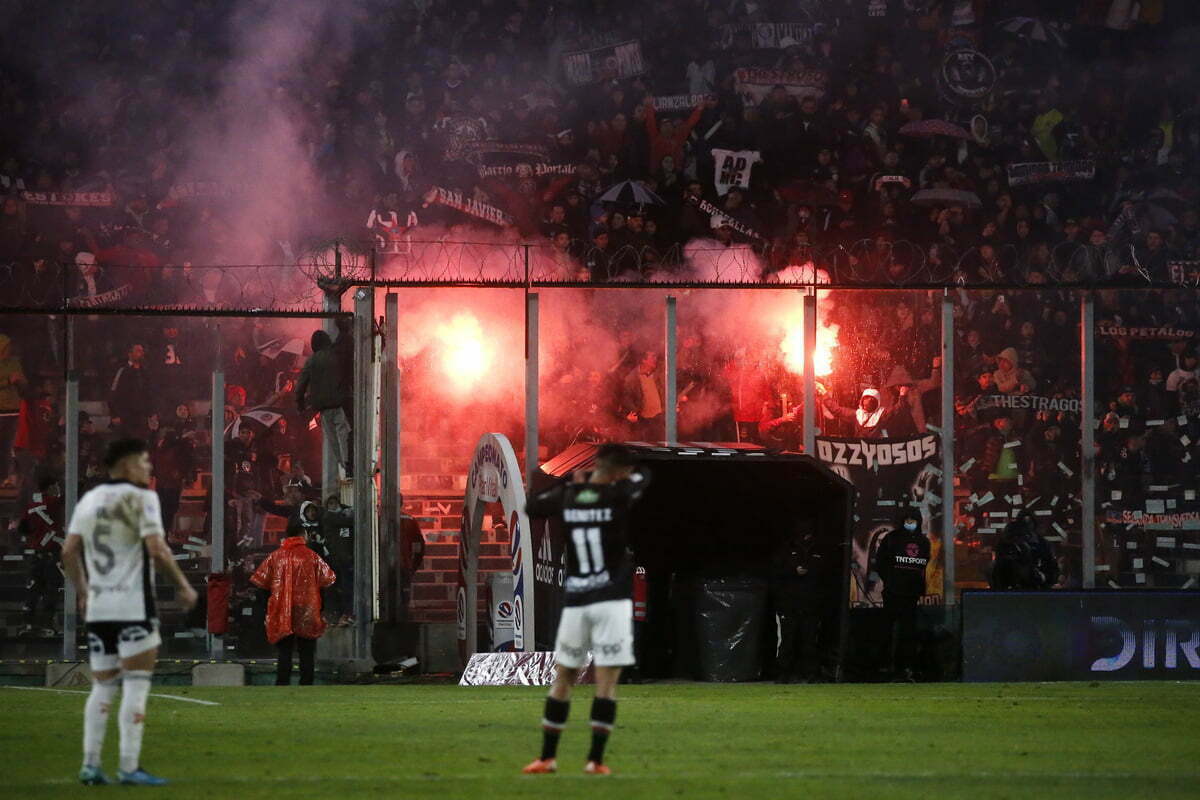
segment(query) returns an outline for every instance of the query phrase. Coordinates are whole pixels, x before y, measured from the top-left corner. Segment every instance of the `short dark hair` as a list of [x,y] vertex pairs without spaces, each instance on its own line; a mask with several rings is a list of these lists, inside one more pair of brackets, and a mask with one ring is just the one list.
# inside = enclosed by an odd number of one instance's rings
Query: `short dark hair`
[[637,459],[634,453],[628,448],[619,444],[609,443],[601,446],[597,451],[596,460],[597,466],[602,466],[608,468],[631,468],[637,465]]
[[109,469],[113,468],[123,459],[128,456],[148,452],[148,446],[143,439],[129,437],[131,438],[120,438],[113,441],[107,446],[104,457],[104,466]]

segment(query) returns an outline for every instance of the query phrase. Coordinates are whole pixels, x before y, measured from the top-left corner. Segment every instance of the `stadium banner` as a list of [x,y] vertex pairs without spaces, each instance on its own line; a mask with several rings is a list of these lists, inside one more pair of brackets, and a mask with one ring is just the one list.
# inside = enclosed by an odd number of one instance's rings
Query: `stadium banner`
[[171,186],[168,193],[168,199],[174,201],[197,199],[225,198],[248,193],[250,184],[242,182],[232,183],[212,181],[193,181],[177,183]]
[[459,142],[453,156],[447,158],[463,158],[474,161],[480,160],[484,157],[519,157],[531,160],[548,161],[550,152],[542,145],[522,143],[508,143],[491,140],[476,141],[476,140]]
[[940,605],[943,601],[943,554],[940,535],[942,478],[940,467],[940,437],[933,433],[901,438],[866,439],[817,436],[817,458],[857,488],[852,542],[850,600],[851,606],[876,606],[882,604],[882,587],[879,580],[868,586],[874,555],[886,534],[894,528],[898,511],[904,507],[917,509],[922,519],[922,529],[931,541],[930,561],[926,571],[926,592],[921,604]]
[[130,295],[133,287],[129,284],[124,284],[114,289],[94,295],[75,296],[68,299],[67,304],[73,308],[90,308],[99,307],[125,299]]
[[751,239],[762,240],[763,238],[758,232],[751,228],[726,215],[723,210],[703,198],[688,195],[687,199],[710,217],[718,216],[723,218],[726,225],[735,231]]
[[707,100],[709,96],[702,94],[676,94],[678,95],[656,96],[652,99],[655,111],[666,111],[673,112],[690,111]]
[[762,22],[756,23],[727,24],[721,27],[718,45],[721,49],[731,49],[740,37],[749,36],[750,45],[756,49],[784,49],[797,45],[805,45],[811,42],[816,32],[816,26],[809,23],[779,23]]
[[[1157,502],[1160,510],[1126,509],[1108,508],[1105,512],[1105,522],[1109,524],[1122,524],[1147,530],[1200,530],[1200,510],[1192,510],[1169,512],[1165,511],[1165,501],[1151,499],[1146,502],[1152,506]],[[1144,565],[1139,563],[1134,565],[1135,570]]]
[[581,86],[591,84],[604,79],[615,79],[620,80],[637,76],[645,72],[640,47],[640,41],[631,40],[612,45],[586,50],[570,52],[563,55],[563,64],[567,79],[572,85]]
[[554,176],[574,175],[579,165],[572,163],[546,164],[542,163],[531,164],[526,163],[519,163],[514,165],[478,166],[477,171],[480,178],[495,177],[507,178],[514,177],[521,179]]
[[478,565],[481,536],[488,504],[500,503],[501,522],[506,523],[510,534],[510,560],[513,578],[512,621],[512,650],[517,651],[533,651],[532,632],[536,617],[533,599],[533,557],[529,520],[525,513],[526,495],[517,458],[510,442],[504,435],[491,433],[482,436],[477,444],[469,470],[460,531],[459,566],[456,597],[458,642],[461,662],[465,665],[477,648],[478,616]]
[[25,203],[32,205],[71,206],[102,207],[108,207],[113,205],[113,195],[108,192],[42,192],[24,191],[19,195]]
[[512,218],[502,210],[489,204],[470,198],[465,197],[461,192],[450,190],[440,187],[433,187],[425,196],[425,206],[435,203],[449,207],[468,215],[501,227],[505,227],[513,224]]
[[965,681],[1154,680],[1200,680],[1200,592],[1119,590],[1060,591],[1043,592],[1007,592],[965,591],[962,598],[963,652],[963,677]]
[[1026,162],[1009,164],[1006,169],[1009,185],[1016,186],[1038,183],[1083,180],[1092,180],[1095,176],[1096,162],[1090,159],[1059,162]]
[[743,67],[735,70],[735,89],[747,105],[759,105],[776,85],[782,85],[788,94],[800,99],[811,97],[819,99],[823,96],[828,79],[827,73],[820,70],[794,71]]
[[1037,411],[1054,411],[1081,412],[1081,401],[1077,398],[1053,397],[1038,395],[1015,395],[993,394],[978,397],[971,406],[977,411],[996,408],[1013,409],[1027,409]]
[[1195,331],[1164,326],[1133,327],[1101,323],[1097,325],[1096,332],[1102,336],[1121,338],[1159,340],[1172,340],[1189,339],[1195,337]]

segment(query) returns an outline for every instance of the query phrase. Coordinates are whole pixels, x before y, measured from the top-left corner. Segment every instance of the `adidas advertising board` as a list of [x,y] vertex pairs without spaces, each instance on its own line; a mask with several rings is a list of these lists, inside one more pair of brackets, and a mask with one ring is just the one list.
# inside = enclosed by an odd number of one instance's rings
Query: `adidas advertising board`
[[488,503],[501,503],[500,521],[507,523],[510,536],[510,560],[513,578],[513,596],[511,601],[512,649],[516,651],[532,650],[532,637],[527,635],[533,628],[535,617],[532,594],[534,561],[529,521],[525,513],[526,495],[517,458],[509,440],[503,434],[484,434],[477,444],[468,474],[460,534],[458,585],[456,594],[459,653],[464,666],[477,649],[478,559],[485,513]]

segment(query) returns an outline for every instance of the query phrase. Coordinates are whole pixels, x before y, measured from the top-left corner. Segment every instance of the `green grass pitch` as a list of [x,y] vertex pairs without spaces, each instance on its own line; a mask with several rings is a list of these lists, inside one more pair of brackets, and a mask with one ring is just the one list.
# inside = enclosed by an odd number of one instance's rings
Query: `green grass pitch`
[[[218,688],[158,687],[155,692],[219,703],[205,706],[160,696],[150,698],[143,766],[174,781],[158,795],[173,798],[423,798],[492,800],[499,797],[712,798],[1152,798],[1200,797],[1200,683],[1013,684],[1009,685],[765,685],[656,684],[621,687],[618,718],[607,759],[616,774],[607,778],[580,774],[589,739],[590,688],[578,691],[559,755],[559,775],[522,776],[519,768],[538,753],[543,689],[412,685]],[[0,795],[15,799],[156,792],[150,789],[77,786],[83,694],[0,688]],[[118,736],[114,717],[105,744],[105,769],[115,772]]]

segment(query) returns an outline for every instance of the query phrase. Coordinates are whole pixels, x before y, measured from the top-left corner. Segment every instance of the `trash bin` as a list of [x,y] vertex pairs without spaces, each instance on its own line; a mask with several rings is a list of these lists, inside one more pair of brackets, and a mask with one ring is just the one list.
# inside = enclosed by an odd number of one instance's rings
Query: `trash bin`
[[752,681],[760,678],[762,669],[762,639],[767,616],[768,588],[766,580],[753,578],[704,579],[697,584],[695,606],[699,674],[700,680],[720,682]]

